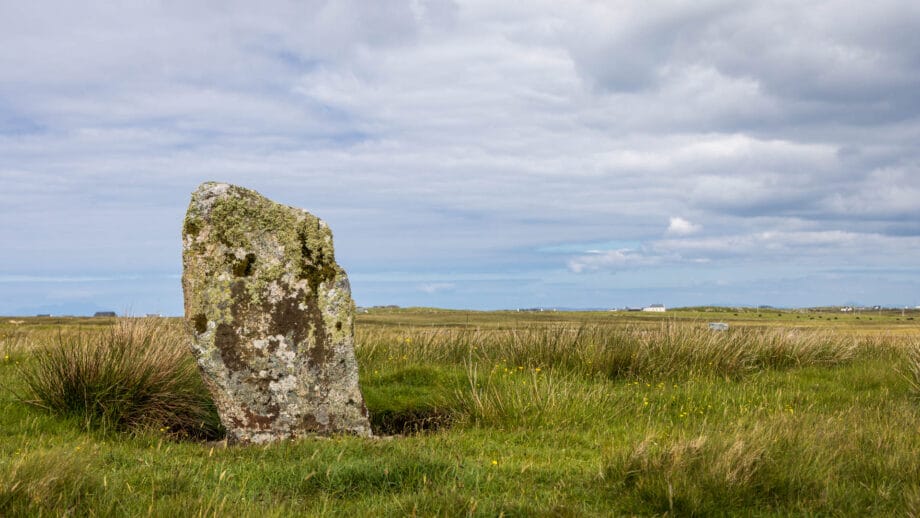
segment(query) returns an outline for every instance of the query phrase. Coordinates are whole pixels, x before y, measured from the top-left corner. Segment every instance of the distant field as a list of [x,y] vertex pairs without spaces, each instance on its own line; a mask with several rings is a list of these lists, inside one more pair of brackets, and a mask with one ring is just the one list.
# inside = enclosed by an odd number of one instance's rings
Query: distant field
[[882,332],[909,333],[920,332],[920,310],[901,310],[867,311],[845,313],[837,311],[803,310],[697,308],[670,310],[664,313],[633,311],[596,311],[586,312],[552,311],[535,312],[529,311],[503,311],[487,312],[437,309],[431,308],[412,308],[408,309],[372,309],[357,316],[359,324],[386,326],[425,326],[502,328],[538,325],[581,324],[616,326],[646,324],[656,325],[663,321],[672,321],[704,324],[717,321],[745,327],[774,326],[793,328],[819,328],[839,330],[845,329],[869,333]]
[[[320,438],[260,447],[226,447],[223,442],[181,439],[167,427],[105,431],[76,416],[64,417],[20,402],[13,394],[28,395],[22,376],[36,365],[36,352],[65,336],[100,336],[117,321],[103,318],[64,319],[3,317],[0,330],[0,516],[66,515],[245,516],[333,515],[338,516],[487,516],[732,515],[751,516],[830,515],[863,516],[920,516],[920,311],[851,313],[808,311],[687,309],[660,314],[631,312],[470,312],[419,308],[396,310],[375,309],[357,316],[356,333],[362,387],[376,432],[387,439]],[[729,331],[709,331],[707,322],[728,322]],[[181,319],[164,319],[171,332],[181,332]]]
[[[705,323],[715,321],[731,323],[747,327],[776,325],[799,328],[828,327],[836,329],[842,327],[871,332],[889,330],[910,333],[920,329],[920,309],[849,312],[812,309],[791,310],[736,308],[682,308],[661,313],[634,311],[472,311],[429,308],[409,308],[393,309],[373,308],[357,314],[357,325],[383,326],[490,327],[494,328],[539,325],[578,324],[607,325],[654,324],[663,320],[672,321]],[[61,326],[110,326],[116,319],[104,317],[0,317],[0,328],[17,327],[51,329]],[[9,322],[22,322],[17,326]]]

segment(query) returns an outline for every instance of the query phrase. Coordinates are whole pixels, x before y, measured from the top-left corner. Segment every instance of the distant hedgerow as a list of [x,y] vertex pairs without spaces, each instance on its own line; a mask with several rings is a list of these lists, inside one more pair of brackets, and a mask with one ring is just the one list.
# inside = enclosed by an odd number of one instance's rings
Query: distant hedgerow
[[19,396],[22,401],[60,415],[82,419],[87,428],[121,431],[137,431],[154,428],[178,437],[217,438],[222,432],[216,411],[184,342],[184,336],[179,330],[159,321],[150,319],[122,319],[110,328],[99,331],[79,331],[59,334],[46,346],[38,349],[20,371],[28,393]]

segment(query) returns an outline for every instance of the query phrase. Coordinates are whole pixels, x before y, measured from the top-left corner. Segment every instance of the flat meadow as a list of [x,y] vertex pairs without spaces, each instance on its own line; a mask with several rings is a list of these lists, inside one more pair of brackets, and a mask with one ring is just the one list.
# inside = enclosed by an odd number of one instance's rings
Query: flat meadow
[[[380,308],[357,314],[356,343],[361,383],[377,438],[314,438],[262,446],[227,446],[186,347],[182,319],[0,318],[0,516],[724,516],[920,516],[920,311],[839,312],[810,310],[691,308],[658,314],[627,312],[486,312]],[[710,331],[708,322],[728,322],[728,331]]]

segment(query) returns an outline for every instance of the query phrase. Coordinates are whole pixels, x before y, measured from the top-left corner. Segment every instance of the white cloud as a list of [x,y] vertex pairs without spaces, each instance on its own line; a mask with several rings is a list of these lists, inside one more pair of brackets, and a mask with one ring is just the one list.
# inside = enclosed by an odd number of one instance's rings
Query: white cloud
[[423,292],[429,294],[433,294],[445,291],[453,290],[457,286],[453,283],[429,283],[418,286],[418,289]]
[[[670,233],[673,237],[653,240],[643,243],[637,249],[591,250],[567,260],[568,269],[575,273],[598,271],[616,271],[650,266],[671,268],[698,265],[759,265],[767,269],[774,264],[798,265],[804,268],[837,264],[844,265],[839,259],[858,257],[860,265],[891,266],[902,264],[902,254],[908,249],[920,254],[920,237],[889,236],[876,233],[862,233],[837,230],[807,231],[768,230],[744,234],[731,234],[702,237],[690,237],[686,234]],[[683,223],[678,223],[677,228],[683,228]]]
[[655,257],[648,257],[637,251],[628,249],[622,249],[618,250],[590,251],[583,255],[578,256],[568,261],[568,268],[575,273],[579,273],[602,270],[616,270],[643,265],[648,265],[657,262],[659,258]]
[[698,232],[702,229],[701,225],[693,223],[680,217],[671,217],[666,233],[670,235],[679,236],[687,236]]
[[837,230],[797,231],[769,230],[747,234],[734,234],[701,238],[664,239],[648,244],[649,248],[657,253],[689,260],[696,258],[741,260],[768,264],[777,261],[790,261],[794,264],[829,264],[846,263],[840,258],[858,258],[858,264],[885,264],[891,262],[898,263],[901,255],[907,251],[920,252],[920,237],[897,237],[874,233],[862,233]]

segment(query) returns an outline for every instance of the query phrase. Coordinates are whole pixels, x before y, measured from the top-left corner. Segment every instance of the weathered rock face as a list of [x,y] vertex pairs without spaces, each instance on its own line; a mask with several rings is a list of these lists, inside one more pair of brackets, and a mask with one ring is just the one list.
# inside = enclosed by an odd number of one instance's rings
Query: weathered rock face
[[335,263],[331,231],[323,221],[305,211],[272,202],[253,191],[232,185],[209,182],[201,185],[192,195],[183,229],[183,283],[186,318],[194,334],[192,349],[231,440],[239,442],[263,443],[284,438],[316,434],[349,433],[369,437],[371,430],[359,385],[353,334],[354,304],[345,272]]

